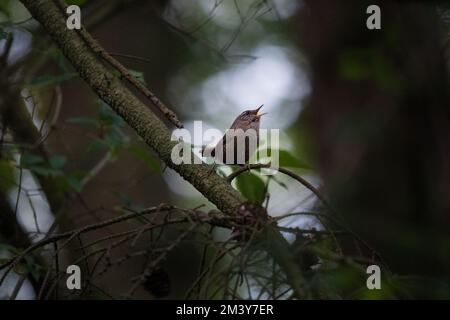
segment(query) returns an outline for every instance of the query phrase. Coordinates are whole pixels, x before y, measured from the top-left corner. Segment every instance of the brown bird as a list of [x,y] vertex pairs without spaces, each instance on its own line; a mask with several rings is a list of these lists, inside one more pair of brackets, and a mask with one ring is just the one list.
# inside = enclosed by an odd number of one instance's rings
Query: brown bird
[[[253,110],[248,110],[241,113],[235,120],[222,138],[213,149],[206,147],[202,151],[202,156],[211,156],[225,164],[236,164],[243,165],[247,163],[252,155],[256,150],[259,142],[260,117],[267,113],[259,113],[259,111],[263,105]],[[233,156],[229,155],[233,152]]]

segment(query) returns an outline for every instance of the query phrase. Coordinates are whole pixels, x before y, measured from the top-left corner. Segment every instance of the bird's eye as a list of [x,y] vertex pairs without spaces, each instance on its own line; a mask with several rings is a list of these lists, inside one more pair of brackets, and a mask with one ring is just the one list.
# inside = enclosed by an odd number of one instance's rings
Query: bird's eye
[[249,111],[246,111],[242,114],[246,115],[249,115]]

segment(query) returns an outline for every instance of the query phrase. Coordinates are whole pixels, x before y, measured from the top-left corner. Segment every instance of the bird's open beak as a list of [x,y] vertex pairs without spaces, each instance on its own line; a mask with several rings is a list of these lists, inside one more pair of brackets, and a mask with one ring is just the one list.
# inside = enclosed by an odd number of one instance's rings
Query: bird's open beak
[[264,106],[262,105],[257,108],[258,109],[253,110],[253,114],[259,117],[262,117],[260,116],[264,115],[268,113],[259,113],[259,110]]

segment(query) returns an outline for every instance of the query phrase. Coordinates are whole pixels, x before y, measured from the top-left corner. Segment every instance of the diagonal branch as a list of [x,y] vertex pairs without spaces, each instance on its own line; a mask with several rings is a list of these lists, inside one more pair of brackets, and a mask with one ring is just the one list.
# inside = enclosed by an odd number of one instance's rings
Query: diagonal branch
[[171,159],[172,148],[179,142],[171,140],[171,134],[161,120],[157,117],[135,96],[122,83],[118,77],[99,61],[98,57],[75,30],[68,30],[66,26],[66,19],[64,15],[52,1],[34,0],[23,0],[23,2],[35,19],[39,21],[80,75],[97,95],[125,120],[137,133],[160,157],[168,166],[176,171],[187,180],[220,209],[227,214],[234,214],[237,207],[243,200],[237,191],[232,188],[224,179],[210,170],[210,166],[203,164],[174,164]]
[[[20,0],[32,15],[43,27],[56,43],[62,52],[71,63],[75,69],[95,93],[129,124],[145,142],[155,151],[168,167],[172,168],[191,184],[226,215],[236,216],[244,205],[244,199],[226,180],[215,173],[210,166],[202,163],[191,153],[191,162],[201,164],[172,163],[171,156],[173,147],[177,145],[178,141],[172,141],[170,132],[161,120],[150,111],[121,81],[118,77],[99,61],[98,52],[94,52],[77,30],[68,30],[66,26],[66,17],[53,1],[43,0]],[[274,226],[267,226],[260,235],[264,241],[264,249],[269,252],[285,272],[296,297],[302,297],[301,290],[302,274],[290,250],[288,242]]]
[[[84,27],[77,31],[79,34],[89,47],[94,52],[118,71],[119,71],[123,78],[124,78],[131,84],[147,98],[163,113],[168,120],[178,128],[183,128],[182,124],[175,113],[170,109],[153,93],[142,83],[133,76],[127,68],[123,66],[120,62],[113,58],[106,50],[102,48],[96,40],[88,33]],[[64,15],[66,4],[61,0],[55,0],[60,7]]]
[[328,202],[318,189],[317,189],[309,182],[307,180],[291,171],[281,167],[277,168],[272,168],[270,164],[251,164],[242,167],[232,173],[228,177],[227,175],[227,180],[231,183],[236,177],[245,172],[255,169],[266,168],[276,170],[296,180],[313,193],[329,210],[334,212]]

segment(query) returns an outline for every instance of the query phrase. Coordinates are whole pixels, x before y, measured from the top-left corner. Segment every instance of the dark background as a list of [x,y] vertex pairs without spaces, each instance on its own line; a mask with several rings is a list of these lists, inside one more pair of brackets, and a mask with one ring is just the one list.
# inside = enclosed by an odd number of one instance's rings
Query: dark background
[[[450,12],[445,1],[377,1],[382,13],[382,30],[367,30],[366,25],[368,1],[280,1],[114,1],[82,0],[82,22],[108,52],[144,58],[145,62],[125,56],[116,56],[125,66],[142,74],[148,87],[178,114],[188,129],[195,120],[202,120],[209,126],[224,130],[241,111],[264,103],[267,113],[261,125],[266,128],[280,128],[281,146],[312,169],[296,168],[296,172],[305,176],[326,194],[337,211],[352,231],[378,252],[392,274],[402,280],[402,287],[409,294],[399,295],[388,292],[366,296],[338,293],[341,298],[449,298],[450,244],[450,145],[449,32]],[[61,90],[62,107],[45,145],[49,153],[65,156],[64,174],[90,170],[112,149],[91,147],[92,142],[102,138],[98,128],[69,121],[75,117],[96,117],[102,105],[83,81],[70,75],[73,71],[33,21],[17,24],[30,16],[16,1],[1,0],[2,29],[15,34],[14,57],[28,56],[21,62],[27,77],[28,90],[35,98],[35,116],[48,121],[55,90]],[[131,152],[119,148],[95,176],[68,205],[59,229],[65,231],[111,217],[116,207],[125,205],[143,208],[167,202],[193,207],[208,201],[170,169],[160,172]],[[163,264],[171,283],[169,298],[181,298],[195,278],[202,251],[188,240],[171,252]],[[269,213],[273,216],[314,208],[314,201],[307,191],[288,179],[280,178],[288,186],[287,190],[275,184],[270,189]],[[109,293],[120,294],[144,262],[137,259],[128,261],[109,272],[99,283]],[[3,212],[14,203],[9,185],[2,189]],[[85,241],[125,230],[127,226],[120,226],[88,235]],[[340,240],[346,256],[359,255],[353,241]],[[5,98],[16,89],[9,77],[2,85],[0,94]],[[146,148],[126,125],[122,124],[120,130],[144,149]],[[24,206],[23,229],[33,230],[33,220]],[[307,227],[318,223],[307,219],[293,219],[290,225]],[[6,227],[1,232],[4,243],[20,247],[13,236],[5,235]],[[155,297],[142,288],[136,298]],[[67,80],[61,82],[57,75],[69,75]],[[67,251],[68,261],[78,254]],[[48,221],[42,218],[42,228],[48,228]],[[37,65],[37,72],[30,72]]]

